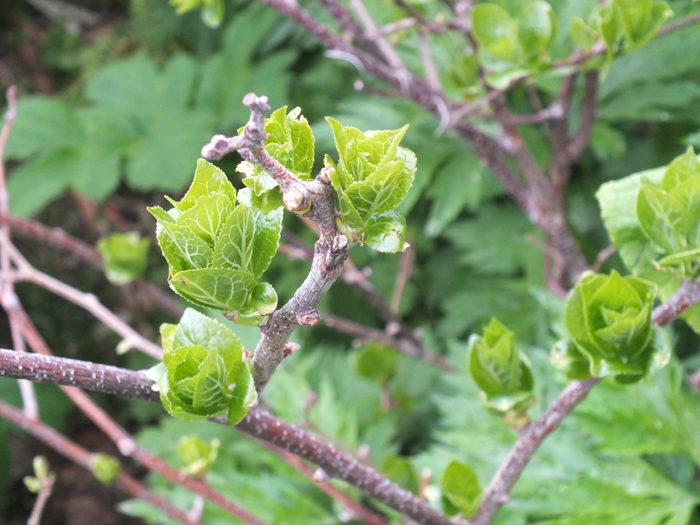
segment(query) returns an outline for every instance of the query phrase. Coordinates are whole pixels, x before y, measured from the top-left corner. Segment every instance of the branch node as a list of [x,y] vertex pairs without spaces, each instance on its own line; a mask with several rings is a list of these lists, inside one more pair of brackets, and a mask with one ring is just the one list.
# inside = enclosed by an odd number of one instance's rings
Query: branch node
[[338,255],[345,250],[348,246],[348,240],[346,236],[339,233],[333,240],[331,248],[331,254]]
[[283,354],[285,358],[292,354],[295,351],[301,348],[299,344],[292,342],[286,342],[283,348]]
[[302,214],[308,212],[311,206],[301,191],[294,189],[284,192],[283,199],[284,205],[289,211]]
[[302,313],[297,314],[297,320],[301,325],[312,326],[316,324],[320,321],[320,314],[317,308],[309,311]]
[[321,469],[322,468],[317,468],[314,472],[312,477],[313,481],[318,482],[328,481],[329,477],[325,470]]

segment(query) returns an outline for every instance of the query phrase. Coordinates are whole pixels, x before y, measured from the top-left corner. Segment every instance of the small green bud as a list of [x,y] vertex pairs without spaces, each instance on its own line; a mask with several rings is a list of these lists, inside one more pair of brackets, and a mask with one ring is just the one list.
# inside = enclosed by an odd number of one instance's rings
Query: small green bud
[[118,460],[111,456],[99,453],[97,453],[92,455],[90,462],[90,467],[97,480],[104,484],[110,484],[114,482],[120,473],[121,466]]

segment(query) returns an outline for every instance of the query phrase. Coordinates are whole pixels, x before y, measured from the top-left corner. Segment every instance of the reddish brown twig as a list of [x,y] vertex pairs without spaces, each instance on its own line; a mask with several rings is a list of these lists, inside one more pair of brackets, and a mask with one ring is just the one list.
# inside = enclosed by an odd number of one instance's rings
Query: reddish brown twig
[[[94,455],[46,425],[36,420],[27,417],[0,399],[0,417],[19,427],[60,454],[92,473],[91,460]],[[176,507],[165,498],[154,493],[132,477],[122,471],[116,479],[117,485],[132,496],[143,500],[177,521],[189,525],[203,525],[200,521],[191,518],[187,513]]]
[[[423,525],[452,525],[449,520],[431,508],[412,493],[401,488],[384,477],[372,468],[340,452],[333,446],[305,432],[299,428],[260,410],[253,410],[235,428],[247,434],[279,447],[319,466],[329,477],[346,481],[370,496]],[[39,362],[32,361],[32,370],[22,364],[30,354],[17,354],[7,351],[0,350],[0,354],[13,354],[0,365],[6,376],[30,378],[39,382],[44,382],[44,368],[53,369],[59,368],[67,372],[65,377],[61,374],[52,373],[51,379],[59,378],[59,384],[72,384],[82,388],[115,389],[114,385],[108,387],[107,378],[114,377],[110,370],[104,373],[105,382],[96,385],[94,381],[84,380],[84,375],[70,372],[71,360],[57,357]],[[119,381],[128,383],[128,396],[153,402],[158,399],[152,388],[152,383],[143,372],[121,370]],[[100,417],[95,418],[99,426],[105,425],[114,439],[120,440],[121,448],[137,447],[130,451],[132,456],[159,474],[161,466],[150,461],[146,463],[133,439],[114,423],[102,421]],[[198,494],[202,488],[189,478],[182,480],[182,474],[178,473],[173,480]],[[100,370],[104,365],[90,364],[96,374],[101,375]],[[226,424],[225,417],[211,419],[220,424]],[[71,387],[62,387],[71,391],[76,391]]]

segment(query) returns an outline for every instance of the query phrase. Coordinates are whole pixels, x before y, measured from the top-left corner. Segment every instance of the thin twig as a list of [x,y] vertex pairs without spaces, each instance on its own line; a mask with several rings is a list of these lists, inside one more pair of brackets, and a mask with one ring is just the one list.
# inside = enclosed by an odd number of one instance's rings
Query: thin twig
[[19,252],[4,235],[0,235],[0,244],[10,255],[13,261],[18,268],[17,280],[32,282],[83,308],[122,337],[124,341],[119,345],[126,349],[134,348],[161,361],[163,352],[161,348],[138,333],[102,304],[95,295],[82,292],[34,268]]
[[[99,271],[104,271],[104,262],[100,254],[93,247],[70,235],[58,227],[50,228],[34,220],[19,218],[11,215],[0,213],[0,224],[5,224],[10,226],[14,232],[18,232],[41,242],[43,246],[53,246],[79,259]],[[118,287],[126,293],[133,286],[152,302],[157,304],[175,318],[179,318],[184,310],[173,296],[154,284],[142,278],[138,278],[132,283],[124,287]]]
[[[4,151],[17,115],[16,87],[12,86],[6,90],[6,97],[8,104],[8,109],[5,115],[3,127],[0,133],[0,213],[6,214],[9,209],[9,194],[7,190]],[[13,280],[10,276],[11,268],[10,253],[0,244],[0,303],[10,302],[15,294]],[[20,380],[19,385],[25,416],[38,420],[39,414],[38,405],[34,388],[31,382]],[[25,351],[24,339],[10,319],[10,326],[14,349],[18,351]],[[9,226],[3,224],[0,228],[0,232],[9,240],[10,232]]]
[[[0,400],[0,417],[19,427],[40,441],[68,459],[92,473],[91,461],[94,455],[45,424],[27,417],[10,405]],[[188,525],[204,525],[198,520],[192,519],[183,511],[175,506],[168,500],[162,496],[155,494],[138,481],[121,470],[116,480],[118,486],[132,496],[142,500],[168,515],[175,520]]]
[[317,471],[308,465],[300,458],[295,455],[269,443],[258,439],[253,439],[259,444],[269,450],[295,469],[321,489],[325,493],[345,507],[352,513],[351,519],[359,519],[370,525],[388,525],[388,522],[375,512],[353,499],[345,493],[330,483]]
[[[294,426],[258,409],[248,413],[234,428],[278,447],[317,465],[331,478],[338,478],[354,486],[363,492],[423,525],[452,525],[451,521],[438,513],[410,492],[399,487],[368,466],[339,452],[336,448]],[[32,354],[21,354],[0,350],[0,373],[8,377],[21,377],[40,382],[54,382],[44,378],[46,373],[50,373],[52,379],[59,379],[58,384],[77,384],[82,380],[81,388],[90,389],[96,387],[96,391],[117,388],[107,380],[115,374],[105,371],[105,381],[99,384],[86,380],[75,371],[71,374],[72,360],[56,357],[46,360],[32,362],[32,370],[22,364]],[[152,390],[153,384],[143,371],[120,370],[119,382],[129,385],[127,395],[133,398],[155,402],[159,402],[158,393]],[[182,480],[183,475],[178,472],[176,482],[195,492],[199,493],[192,484],[193,479]],[[130,454],[139,461],[144,462],[137,452],[139,447],[127,433],[125,438],[136,447]],[[105,365],[89,363],[97,375],[102,375],[100,371]],[[210,420],[226,426],[226,418],[217,417]],[[66,377],[51,371],[56,369],[66,370]],[[143,463],[150,469],[160,473],[151,463]],[[76,391],[71,387],[62,387],[71,391]]]
[[29,518],[26,525],[40,525],[41,520],[46,504],[52,493],[55,482],[55,478],[51,475],[48,475],[39,480],[41,487]]
[[585,74],[584,91],[584,98],[581,110],[581,116],[578,129],[566,149],[567,162],[571,164],[577,160],[583,152],[590,141],[591,134],[597,117],[597,99],[599,79],[599,72],[596,70],[591,70]]
[[[268,525],[237,505],[225,496],[211,487],[201,479],[191,478],[161,460],[139,445],[132,436],[81,390],[70,386],[60,386],[61,389],[81,411],[113,441],[122,455],[131,457],[149,469],[161,475],[167,479],[203,497],[220,507],[231,515],[250,525]],[[31,373],[36,377],[44,371],[43,362],[50,362],[49,369],[57,362],[46,358],[51,355],[50,349],[26,314],[21,305],[18,303],[14,312],[20,319],[22,332],[27,342],[35,352],[45,357],[42,362],[37,361]],[[86,382],[93,385],[96,379],[98,385],[114,376],[118,385],[124,380],[130,384],[130,380],[123,373],[115,375],[114,370],[107,370],[104,375],[100,371],[100,366],[91,362],[92,372]],[[69,385],[74,382],[76,376],[84,377],[84,375],[64,364],[61,373],[62,381],[57,384],[64,385],[67,380]],[[32,354],[13,353],[9,361],[25,358]],[[152,391],[145,394],[150,396],[154,393],[151,386],[147,386]],[[65,372],[69,379],[62,377]],[[140,385],[141,389],[146,385]]]
[[443,89],[440,80],[438,70],[433,59],[426,32],[428,30],[422,30],[418,32],[418,41],[419,51],[427,85],[436,93],[443,93]]
[[593,378],[583,381],[572,381],[557,398],[535,422],[525,427],[521,432],[516,443],[484,492],[476,517],[471,521],[469,525],[488,525],[499,508],[510,501],[510,493],[516,481],[539,447],[542,442],[571,412],[586,397],[589,392],[601,379]]
[[399,271],[395,283],[390,306],[392,311],[397,315],[399,313],[401,301],[405,287],[410,277],[413,270],[413,266],[415,259],[415,249],[413,246],[409,246],[403,253],[401,256]]
[[[485,490],[476,516],[470,525],[488,525],[498,509],[509,501],[511,490],[543,441],[588,394],[591,389],[599,382],[601,378],[591,378],[583,381],[572,381],[536,421],[523,429],[505,461],[500,467]],[[700,280],[685,281],[673,297],[652,311],[652,323],[658,326],[665,326],[691,306],[700,302]]]
[[428,350],[419,343],[413,338],[407,337],[402,334],[391,334],[381,330],[373,329],[368,327],[331,314],[324,314],[323,321],[329,327],[357,338],[360,344],[365,344],[369,342],[378,342],[391,347],[395,348],[405,355],[423,360],[447,371],[455,371],[454,367],[443,357]]

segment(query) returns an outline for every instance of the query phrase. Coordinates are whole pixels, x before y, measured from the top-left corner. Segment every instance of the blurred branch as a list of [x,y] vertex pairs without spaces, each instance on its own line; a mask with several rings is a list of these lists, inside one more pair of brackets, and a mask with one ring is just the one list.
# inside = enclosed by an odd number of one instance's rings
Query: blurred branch
[[[63,456],[92,473],[91,461],[94,455],[45,424],[27,417],[10,405],[0,400],[0,417],[19,427]],[[138,481],[121,470],[116,480],[118,486],[133,497],[141,499],[169,516],[175,520],[188,525],[203,525],[200,521],[191,519],[185,512],[176,507],[165,498],[152,492]]]
[[162,349],[138,333],[102,304],[95,295],[82,292],[34,268],[19,252],[4,235],[0,235],[0,240],[3,250],[7,250],[18,269],[15,276],[16,280],[32,282],[83,308],[123,338],[122,345],[126,348],[133,348],[162,361]]
[[[11,86],[6,92],[8,108],[4,118],[4,122],[0,136],[0,213],[6,213],[9,209],[9,195],[6,182],[6,172],[4,158],[4,153],[17,113],[16,86]],[[14,284],[11,274],[11,258],[6,247],[0,243],[0,304],[4,305],[12,300],[15,295]],[[38,419],[39,411],[35,392],[32,382],[20,380],[19,385],[23,406],[24,414],[29,418]],[[21,352],[25,350],[24,339],[10,317],[10,328],[14,349]],[[9,240],[10,230],[8,226],[3,224],[0,228],[0,234]]]
[[[412,493],[401,488],[381,475],[373,469],[343,454],[332,446],[294,426],[260,410],[253,410],[234,428],[279,447],[319,466],[329,477],[343,480],[370,496],[423,525],[453,525],[451,521],[434,510]],[[32,378],[40,382],[55,382],[44,378],[44,372],[58,367],[66,373],[66,377],[54,375],[51,379],[59,379],[58,384],[78,384],[77,371],[72,373],[72,360],[56,357],[49,361],[32,362],[33,370],[22,365],[29,354],[11,353],[10,359],[6,358],[7,351],[0,351],[4,358],[0,363],[0,373],[6,376]],[[96,423],[114,439],[127,439],[118,443],[133,457],[150,469],[158,472],[181,485],[203,496],[201,483],[176,471],[172,479],[151,461],[145,462],[140,448],[130,435],[112,421],[102,421],[96,417]],[[120,370],[120,381],[128,385],[127,397],[155,402],[159,402],[158,394],[152,389],[153,384],[143,371]],[[97,386],[96,391],[103,391],[107,384],[81,380],[80,387],[88,389]],[[102,375],[101,370],[105,365],[89,363],[96,375]],[[64,391],[73,398],[77,389],[63,386]],[[225,425],[226,418],[216,417],[212,421]],[[104,377],[109,377],[114,374],[106,371]]]
[[352,516],[350,519],[358,519],[363,521],[369,525],[388,525],[388,522],[377,513],[356,501],[326,480],[318,471],[309,466],[300,458],[289,452],[264,441],[257,439],[253,439],[259,444],[267,449],[279,457],[313,483],[321,490],[345,507],[351,512]]
[[324,314],[323,321],[327,326],[352,336],[358,338],[360,344],[365,344],[369,342],[378,342],[396,349],[408,356],[423,360],[441,368],[447,371],[454,371],[454,367],[443,357],[428,350],[413,338],[400,334],[392,334],[386,331],[370,328],[343,318],[329,314]]
[[23,335],[34,352],[45,357],[42,361],[32,361],[33,366],[25,367],[18,363],[30,358],[31,354],[12,353],[3,360],[2,369],[17,369],[29,372],[38,382],[45,382],[40,374],[54,370],[53,379],[57,378],[56,368],[58,363],[61,379],[54,384],[59,384],[61,389],[82,412],[114,442],[122,455],[131,457],[152,471],[210,501],[248,525],[267,525],[198,478],[190,478],[141,447],[132,436],[81,390],[66,384],[76,384],[80,381],[100,387],[110,380],[118,385],[122,382],[138,390],[140,395],[152,396],[155,394],[149,380],[146,384],[133,381],[134,376],[127,374],[125,370],[117,374],[111,367],[103,372],[102,366],[91,362],[87,365],[91,370],[88,378],[83,370],[73,369],[71,361],[58,358],[47,359],[51,354],[50,349],[26,314],[21,305],[17,304],[14,313],[20,324]]
[[[0,212],[0,224],[9,225],[13,231],[17,232],[39,241],[44,245],[52,246],[69,254],[86,263],[96,270],[104,272],[104,264],[101,256],[93,247],[70,235],[58,227],[50,228],[37,221],[19,218],[5,213]],[[154,284],[142,278],[138,278],[134,282],[118,288],[125,291],[133,286],[141,293],[151,301],[157,304],[175,318],[179,318],[185,310],[173,296]]]
[[42,516],[47,502],[52,493],[55,482],[55,477],[52,475],[48,475],[38,480],[41,485],[41,489],[39,492],[33,508],[26,525],[40,525]]

